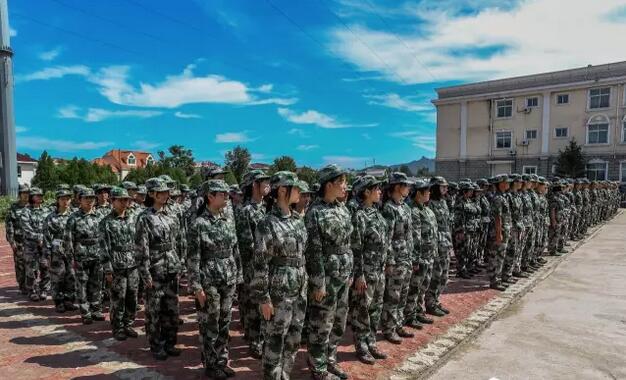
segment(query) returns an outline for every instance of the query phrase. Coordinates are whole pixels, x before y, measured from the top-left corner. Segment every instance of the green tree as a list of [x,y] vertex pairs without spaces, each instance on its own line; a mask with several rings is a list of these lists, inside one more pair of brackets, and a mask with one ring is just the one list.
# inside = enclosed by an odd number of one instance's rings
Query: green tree
[[59,183],[58,172],[53,160],[48,154],[47,151],[43,151],[38,161],[37,171],[32,181],[32,185],[41,188],[44,192],[48,191],[52,191],[56,189],[57,184]]
[[318,175],[317,171],[307,166],[303,166],[303,167],[297,169],[297,174],[299,178],[300,179],[307,182],[309,185],[313,185],[314,183],[318,182]]
[[400,166],[399,171],[405,174],[410,177],[413,175],[408,165],[405,164]]
[[583,155],[581,146],[577,143],[575,139],[572,139],[563,151],[559,150],[559,153],[556,164],[556,172],[559,176],[575,178],[581,177],[585,175],[586,168],[586,161]]
[[434,174],[429,171],[428,168],[424,167],[422,167],[418,169],[416,175],[418,177],[424,177],[426,178],[434,176]]
[[295,161],[292,157],[288,156],[280,156],[275,159],[270,167],[269,174],[273,174],[279,171],[286,171],[297,172],[297,166]]
[[159,161],[159,166],[165,169],[181,169],[186,177],[191,177],[195,172],[194,159],[193,154],[191,149],[187,149],[180,145],[173,145],[168,148],[169,155],[162,151],[158,151]]
[[244,147],[237,145],[233,150],[226,152],[225,157],[225,164],[228,169],[232,174],[236,183],[240,182],[243,176],[248,170],[250,163],[251,159],[251,155],[248,149]]

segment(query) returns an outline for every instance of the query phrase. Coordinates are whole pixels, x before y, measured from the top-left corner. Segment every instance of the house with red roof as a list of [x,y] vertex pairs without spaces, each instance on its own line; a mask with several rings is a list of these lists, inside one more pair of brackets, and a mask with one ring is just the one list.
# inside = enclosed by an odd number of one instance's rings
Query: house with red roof
[[132,169],[144,168],[148,165],[153,164],[155,161],[151,153],[139,151],[115,149],[109,151],[103,155],[103,157],[94,159],[93,162],[98,165],[103,166],[109,166],[113,172],[113,173],[117,175],[120,181],[124,179]]

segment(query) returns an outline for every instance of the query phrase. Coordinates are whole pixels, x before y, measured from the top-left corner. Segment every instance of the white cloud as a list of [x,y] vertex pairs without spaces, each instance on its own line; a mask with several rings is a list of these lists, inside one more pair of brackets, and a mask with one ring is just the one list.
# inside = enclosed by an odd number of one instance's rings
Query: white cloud
[[216,143],[242,143],[251,141],[255,140],[248,136],[247,131],[243,131],[241,132],[230,132],[218,134],[216,135],[215,140]]
[[392,137],[398,138],[410,141],[413,146],[417,147],[429,152],[436,152],[436,137],[433,135],[427,135],[417,131],[405,131],[403,132],[395,132],[390,134],[391,138]]
[[429,111],[433,110],[433,106],[430,102],[416,103],[412,100],[414,97],[402,97],[398,94],[394,93],[389,93],[380,95],[368,94],[362,95],[368,100],[368,104],[377,105],[410,112],[416,112]]
[[168,76],[160,83],[152,84],[141,82],[138,88],[129,83],[130,71],[129,66],[112,66],[101,69],[98,73],[90,77],[90,81],[98,85],[100,93],[113,103],[132,106],[175,108],[185,104],[204,103],[213,103],[243,105],[278,104],[292,104],[297,99],[269,98],[259,98],[257,93],[265,93],[270,89],[267,84],[258,89],[249,88],[245,83],[217,75],[195,76],[193,72],[196,66],[192,64],[187,66],[181,74]]
[[17,139],[17,146],[21,149],[43,150],[44,149],[65,152],[70,152],[86,150],[94,150],[113,145],[113,142],[100,142],[86,141],[82,142],[70,141],[65,139],[61,140],[50,139],[41,137],[21,137]]
[[256,160],[262,160],[266,158],[267,156],[265,154],[259,153],[251,153],[251,159]]
[[137,149],[146,151],[150,151],[162,145],[162,144],[155,142],[148,141],[144,140],[137,140],[133,145],[133,147]]
[[299,113],[286,108],[278,108],[277,113],[288,121],[297,124],[311,124],[323,128],[331,129],[361,127],[374,127],[378,124],[345,124],[337,121],[335,117],[313,110],[309,110]]
[[303,129],[297,128],[292,128],[287,131],[288,134],[297,136],[301,138],[306,138],[310,137]]
[[295,148],[298,150],[303,151],[310,151],[319,148],[319,145],[299,145]]
[[9,33],[10,37],[16,37],[18,35],[18,31],[15,29],[11,27],[10,26]]
[[383,59],[384,64],[364,45],[356,42],[352,33],[340,26],[332,30],[331,50],[341,58],[357,66],[360,71],[381,73],[389,81],[407,83],[419,83],[452,80],[471,81],[507,77],[624,60],[624,54],[618,49],[626,32],[626,23],[608,17],[624,4],[624,0],[605,0],[601,4],[585,0],[573,0],[566,3],[560,0],[533,0],[521,2],[512,7],[498,8],[494,5],[471,12],[453,12],[445,8],[415,6],[412,12],[405,15],[414,15],[412,27],[403,27],[414,32],[394,35],[392,31],[381,31],[355,23],[349,27]]
[[185,113],[179,111],[174,113],[174,115],[179,118],[185,119],[202,118],[202,116],[197,114]]
[[22,133],[28,131],[28,128],[21,126],[17,126],[16,124],[15,128],[15,132],[18,133]]
[[63,49],[61,47],[57,47],[48,51],[41,52],[39,55],[39,58],[44,61],[51,61],[58,57]]
[[84,112],[81,113],[81,108],[73,105],[69,105],[59,109],[57,117],[69,119],[79,119],[88,122],[98,122],[112,118],[125,118],[129,117],[134,118],[149,118],[161,115],[162,111],[138,110],[107,110],[99,108],[89,108]]
[[325,164],[336,164],[340,166],[345,168],[349,168],[362,167],[368,159],[367,157],[340,156],[326,156],[322,157]]
[[90,75],[90,70],[87,66],[81,65],[73,65],[71,66],[57,66],[45,68],[39,71],[34,72],[29,74],[21,75],[16,75],[15,78],[16,82],[25,82],[39,80],[46,80],[62,78],[69,75],[73,75],[86,77]]

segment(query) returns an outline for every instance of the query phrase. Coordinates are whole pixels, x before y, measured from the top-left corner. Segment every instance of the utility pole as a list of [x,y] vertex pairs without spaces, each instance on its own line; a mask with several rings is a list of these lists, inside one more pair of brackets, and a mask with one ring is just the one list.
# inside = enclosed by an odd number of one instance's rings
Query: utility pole
[[13,94],[13,79],[12,60],[13,52],[10,46],[10,31],[8,17],[8,7],[7,0],[0,0],[0,193],[6,195],[16,195],[18,190],[17,169],[16,137],[14,119]]

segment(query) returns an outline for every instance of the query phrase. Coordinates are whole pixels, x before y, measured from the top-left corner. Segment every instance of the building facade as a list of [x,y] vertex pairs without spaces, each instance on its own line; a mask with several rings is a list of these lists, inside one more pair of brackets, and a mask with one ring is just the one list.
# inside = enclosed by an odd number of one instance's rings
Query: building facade
[[108,152],[101,158],[96,158],[93,162],[101,166],[109,166],[113,172],[113,173],[117,175],[119,180],[122,181],[132,169],[144,168],[146,166],[155,162],[154,158],[151,154],[146,152],[115,149]]
[[437,89],[438,99],[432,101],[437,107],[437,139],[436,172],[453,180],[466,177],[477,178],[503,173],[534,173],[546,176],[553,175],[558,154],[574,139],[581,145],[587,164],[587,176],[592,179],[626,180],[626,62],[615,63],[541,74],[483,82]]
[[17,173],[18,183],[21,185],[26,185],[30,186],[35,175],[37,170],[38,162],[27,154],[17,153]]

